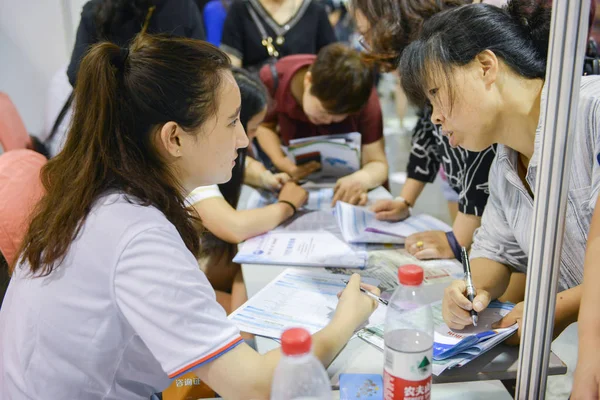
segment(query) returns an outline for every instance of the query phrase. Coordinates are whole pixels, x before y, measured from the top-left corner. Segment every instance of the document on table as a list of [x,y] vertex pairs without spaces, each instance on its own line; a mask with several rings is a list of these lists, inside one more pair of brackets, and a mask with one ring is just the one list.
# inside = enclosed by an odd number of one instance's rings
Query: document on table
[[418,232],[433,230],[452,231],[451,227],[431,216],[423,214],[412,216],[402,221],[396,222],[382,221],[376,220],[375,213],[364,207],[356,206],[342,202],[337,202],[335,210],[337,220],[344,238],[349,243],[404,243],[406,237]]
[[330,232],[322,231],[291,232],[276,230],[248,240],[239,246],[239,250],[233,260],[238,263],[251,264],[282,265],[316,267],[331,267],[362,268],[366,266],[368,256],[366,250],[357,250]]
[[[462,265],[456,260],[418,260],[404,249],[388,249],[384,250],[369,251],[369,255],[366,269],[361,271],[361,275],[379,280],[383,298],[387,299],[391,296],[391,292],[398,286],[398,270],[399,266],[410,264],[418,265],[422,267],[424,271],[424,285],[430,285],[447,284],[456,279],[462,279],[464,274]],[[330,272],[344,274],[349,274],[353,271],[342,268],[327,268]]]
[[[320,188],[308,189],[308,202],[301,208],[304,210],[316,210],[331,209],[331,203],[333,199],[333,187],[328,187],[326,188]],[[252,209],[264,207],[268,205],[276,203],[278,200],[278,193],[265,190],[255,190],[249,197],[246,206],[247,209]]]
[[[511,303],[491,302],[487,309],[479,314],[479,322],[477,327],[471,326],[459,331],[450,329],[445,323],[442,316],[442,304],[439,300],[431,305],[433,313],[434,327],[434,343],[432,371],[436,376],[451,368],[463,366],[480,355],[491,349],[512,335],[519,328],[516,324],[508,328],[500,329],[492,329],[491,326],[510,312],[515,305]],[[384,348],[383,334],[385,327],[385,323],[370,324],[358,333],[359,337],[383,350]]]
[[321,165],[321,169],[308,177],[309,180],[322,181],[334,181],[359,170],[361,166],[361,135],[357,131],[352,133],[329,135],[297,139],[291,140],[287,150],[289,156],[299,165],[312,161],[318,161]]
[[[312,187],[307,184],[302,186],[308,191],[308,200],[301,210],[319,211],[320,210],[332,210],[331,203],[333,199],[334,191],[333,187]],[[263,207],[278,202],[278,193],[273,192],[262,189],[254,189],[248,197],[244,209],[251,209]],[[392,198],[391,194],[384,188],[380,186],[372,190],[368,193],[369,203],[371,204],[378,200],[388,199]]]
[[[330,321],[334,314],[338,301],[337,294],[344,289],[345,285],[342,280],[350,278],[339,275],[308,270],[287,269],[228,317],[236,323],[241,331],[271,338],[279,339],[285,329],[293,327],[303,327],[313,334],[325,327]],[[367,279],[362,281],[375,285],[379,284],[376,280]],[[382,313],[380,310],[378,320],[380,322]],[[380,306],[378,310],[386,307]]]

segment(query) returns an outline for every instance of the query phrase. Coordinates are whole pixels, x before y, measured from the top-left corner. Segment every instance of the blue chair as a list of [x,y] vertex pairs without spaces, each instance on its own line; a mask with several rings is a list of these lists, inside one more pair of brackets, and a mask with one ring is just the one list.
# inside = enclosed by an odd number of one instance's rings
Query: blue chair
[[223,0],[211,0],[204,6],[203,13],[204,25],[206,33],[206,41],[218,47],[220,45],[223,27],[227,13],[227,11]]

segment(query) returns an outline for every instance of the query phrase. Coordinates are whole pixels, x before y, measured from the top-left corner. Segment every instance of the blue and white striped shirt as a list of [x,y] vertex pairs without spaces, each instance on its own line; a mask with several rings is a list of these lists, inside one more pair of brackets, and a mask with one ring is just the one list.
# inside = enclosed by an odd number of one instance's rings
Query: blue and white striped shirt
[[[582,282],[584,260],[588,233],[600,187],[600,76],[582,77],[577,120],[572,144],[571,167],[559,283],[559,290],[564,290],[578,285]],[[481,227],[476,231],[470,259],[487,258],[512,267],[521,272],[526,272],[532,236],[531,232],[533,220],[533,200],[517,174],[518,153],[509,147],[498,145],[497,154],[490,170],[489,182],[490,196],[485,210],[483,214]],[[535,190],[538,164],[541,150],[541,134],[543,121],[540,120],[536,133],[534,152],[528,167],[526,179],[530,187]],[[542,92],[542,105],[545,101],[546,89]]]

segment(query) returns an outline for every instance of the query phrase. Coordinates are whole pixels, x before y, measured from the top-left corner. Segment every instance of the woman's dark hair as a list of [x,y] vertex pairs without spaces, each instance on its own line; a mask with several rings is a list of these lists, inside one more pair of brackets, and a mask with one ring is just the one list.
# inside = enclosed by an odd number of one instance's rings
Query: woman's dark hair
[[547,3],[536,0],[511,0],[504,9],[486,4],[474,4],[462,6],[435,15],[424,24],[420,38],[409,45],[403,52],[400,64],[401,79],[404,90],[410,100],[422,105],[426,99],[427,85],[439,79],[447,86],[452,105],[453,95],[451,73],[453,68],[463,66],[471,62],[480,53],[486,50],[490,50],[517,74],[528,79],[545,78],[549,39],[550,19],[551,9]]
[[312,79],[311,94],[319,99],[326,111],[331,114],[349,114],[357,112],[367,103],[374,84],[374,65],[359,52],[341,43],[333,43],[322,48],[310,68]]
[[473,0],[352,0],[352,9],[360,11],[368,21],[370,28],[365,34],[370,43],[369,56],[378,61],[387,69],[395,68],[405,47],[417,38],[424,22],[429,18],[442,11],[462,5],[470,4]]
[[130,21],[138,23],[140,27],[143,25],[150,9],[154,4],[154,0],[103,0],[98,3],[95,12],[96,37],[110,40],[112,35],[119,30],[121,26]]
[[[268,98],[267,91],[262,82],[258,77],[243,69],[233,67],[232,72],[240,90],[241,98],[240,122],[247,132],[248,126],[248,122],[268,105]],[[247,149],[238,149],[238,157],[232,172],[232,176],[231,180],[224,184],[220,184],[219,188],[225,199],[233,208],[237,207],[243,181]]]
[[95,201],[108,191],[117,190],[125,193],[130,201],[158,208],[177,229],[187,247],[193,254],[198,255],[199,247],[198,233],[193,224],[194,220],[186,207],[183,188],[155,147],[155,137],[165,123],[174,121],[187,133],[196,136],[204,123],[217,112],[218,92],[224,72],[230,69],[230,61],[225,53],[203,41],[163,36],[139,35],[128,50],[106,41],[92,47],[82,61],[75,92],[73,117],[64,149],[42,169],[41,178],[47,194],[39,203],[24,239],[21,254],[29,263],[32,274],[47,275],[62,262],[72,242],[77,236]]

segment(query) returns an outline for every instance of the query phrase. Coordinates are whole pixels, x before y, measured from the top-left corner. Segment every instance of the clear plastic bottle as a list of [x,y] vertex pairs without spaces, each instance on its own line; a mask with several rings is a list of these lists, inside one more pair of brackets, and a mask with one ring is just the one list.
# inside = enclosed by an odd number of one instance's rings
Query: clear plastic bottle
[[385,350],[384,379],[384,400],[429,400],[431,388],[431,365],[433,353],[433,318],[430,305],[422,291],[423,275],[423,269],[415,265],[406,265],[399,268],[398,275],[400,285],[393,294],[387,308],[384,337]]
[[332,393],[330,380],[324,367],[318,359],[311,352],[312,339],[310,333],[302,328],[292,328],[287,330],[282,334],[281,341],[282,357],[275,371],[271,391],[271,400],[332,400]]

